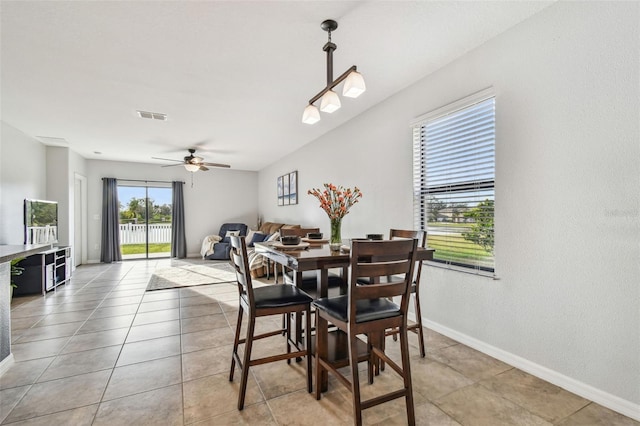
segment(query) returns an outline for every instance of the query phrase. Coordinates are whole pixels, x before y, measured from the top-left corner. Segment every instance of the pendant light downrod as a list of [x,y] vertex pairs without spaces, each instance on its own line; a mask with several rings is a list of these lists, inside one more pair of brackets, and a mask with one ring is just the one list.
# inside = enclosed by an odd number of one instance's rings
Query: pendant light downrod
[[339,97],[332,89],[342,82],[346,80],[343,90],[343,96],[355,98],[364,92],[366,88],[363,77],[357,71],[357,67],[354,65],[334,80],[333,77],[333,52],[338,47],[331,40],[331,32],[338,28],[338,23],[334,20],[329,19],[322,22],[321,28],[328,33],[328,42],[323,46],[323,50],[327,55],[327,84],[325,88],[308,101],[309,103],[304,111],[302,121],[307,124],[313,124],[320,120],[320,115],[317,107],[312,105],[321,98],[321,111],[331,113],[339,109],[341,105]]

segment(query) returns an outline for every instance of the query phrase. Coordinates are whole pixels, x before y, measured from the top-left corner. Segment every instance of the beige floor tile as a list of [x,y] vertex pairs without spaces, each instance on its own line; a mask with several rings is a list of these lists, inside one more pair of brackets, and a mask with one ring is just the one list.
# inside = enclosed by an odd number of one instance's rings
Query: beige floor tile
[[550,422],[554,423],[568,416],[589,404],[589,401],[515,368],[478,383],[495,393],[519,405]]
[[241,411],[223,413],[223,414],[209,418],[200,422],[193,423],[194,426],[229,426],[233,425],[260,426],[272,426],[277,425],[267,404],[263,402],[246,407]]
[[492,392],[479,384],[475,384],[456,391],[434,402],[440,409],[463,425],[488,426],[511,426],[515,425],[550,426],[550,423]]
[[87,405],[98,403],[107,384],[111,371],[107,370],[37,384],[33,385],[22,399],[5,420],[9,422],[16,421],[81,407]]
[[12,423],[12,426],[51,426],[55,425],[84,426],[91,426],[99,404],[94,404],[87,406],[69,410],[53,414],[37,417],[22,421]]
[[79,334],[72,337],[64,348],[60,353],[65,354],[76,352],[89,350],[98,348],[123,344],[127,335],[129,328],[120,328],[118,329],[101,331],[85,334]]
[[198,305],[182,306],[180,310],[180,315],[182,319],[196,317],[206,315],[218,314],[223,313],[218,303],[216,301],[215,303],[203,304]]
[[469,378],[476,381],[491,377],[512,368],[511,366],[473,349],[461,344],[447,347],[434,351],[430,351],[428,356],[440,362],[449,366]]
[[29,329],[35,325],[44,318],[44,315],[40,316],[33,316],[21,318],[11,318],[11,329],[12,333],[19,330]]
[[34,383],[38,378],[47,368],[56,357],[49,357],[47,358],[43,358],[21,362],[15,362],[4,374],[0,375],[0,390],[27,385]]
[[179,384],[101,403],[98,410],[93,426],[136,425],[136,426],[177,425],[183,425],[183,417],[182,390]]
[[[303,358],[302,362],[296,362],[294,360],[288,365],[286,361],[279,361],[262,365],[253,366],[249,369],[255,377],[264,395],[267,400],[281,396],[289,393],[307,389],[307,383],[306,362]],[[241,373],[236,365],[235,377],[239,378]]]
[[131,364],[178,355],[180,354],[180,336],[170,336],[145,341],[130,343],[126,343],[123,347],[122,351],[116,365],[118,367]]
[[177,308],[180,306],[180,301],[176,298],[171,299],[154,301],[149,301],[141,303],[138,312],[139,313],[149,312]]
[[445,365],[435,361],[427,361],[423,358],[418,361],[412,358],[411,362],[412,382],[415,391],[423,395],[431,401],[434,401],[443,396],[474,383],[473,380],[469,379],[451,368]]
[[56,355],[60,352],[70,339],[70,337],[64,337],[60,338],[57,338],[24,343],[11,344],[11,350],[14,356],[15,361],[25,361],[40,358],[50,357]]
[[219,314],[207,315],[189,318],[181,319],[182,333],[186,334],[204,330],[219,328],[225,328],[230,327],[224,314],[220,313]]
[[131,305],[126,305],[110,307],[100,308],[96,309],[93,314],[88,318],[92,320],[95,319],[113,317],[117,316],[134,314],[137,312],[138,306],[136,303]]
[[116,346],[104,347],[96,349],[78,352],[57,356],[37,382],[42,382],[47,381],[113,368],[115,364],[121,349],[121,344]]
[[[459,426],[461,425],[433,404],[427,402],[422,404],[414,406],[414,414],[416,421],[416,425],[421,426]],[[373,424],[381,426],[402,426],[407,424],[407,417],[405,412],[386,418],[379,422]]]
[[57,313],[49,314],[35,325],[35,327],[47,326],[57,324],[68,323],[72,322],[85,321],[93,313],[93,309],[88,310],[76,311],[73,312]]
[[572,415],[558,423],[558,425],[565,426],[582,426],[586,425],[593,426],[636,426],[640,425],[640,422],[631,419],[595,403],[591,403],[573,415]]
[[[12,302],[12,331],[14,362],[0,378],[0,417],[9,416],[5,423],[32,425],[90,425],[97,412],[96,424],[177,424],[225,425],[230,424],[293,424],[352,425],[352,394],[330,374],[329,389],[319,401],[306,392],[305,363],[281,361],[252,367],[249,374],[249,388],[244,411],[236,410],[240,373],[236,367],[234,382],[228,382],[233,336],[237,320],[238,296],[236,284],[220,284],[145,292],[147,284],[154,269],[186,262],[161,259],[156,260],[80,266],[71,281],[50,294],[15,298]],[[417,334],[408,333],[417,425],[545,425],[550,420],[560,425],[640,425],[632,420],[598,405],[587,401],[500,362],[426,328],[425,333],[427,358],[419,358]],[[401,425],[407,422],[404,399],[398,399],[363,411],[364,425]],[[366,363],[360,363],[359,368],[363,397],[368,398],[401,385],[400,380],[390,368],[376,377],[374,387],[367,384]],[[252,358],[281,353],[287,349],[281,335],[255,342]],[[258,318],[256,333],[275,330],[281,326],[281,316]],[[400,359],[399,344],[388,337],[387,352],[397,363]],[[115,336],[119,343],[104,347]],[[244,336],[247,324],[246,315],[241,329]]]
[[229,373],[231,363],[232,345],[226,345],[193,352],[186,353],[182,355],[182,371],[184,381],[193,380],[207,376],[225,373]]
[[169,321],[176,320],[180,319],[180,310],[177,308],[173,309],[170,309],[137,314],[132,325],[136,326],[160,322],[164,322]]
[[232,332],[229,328],[221,328],[217,329],[205,330],[192,333],[182,334],[182,352],[185,353],[201,350],[208,348],[223,346],[228,345],[233,343],[234,336]]
[[142,295],[137,296],[115,297],[111,297],[110,293],[103,301],[100,305],[101,308],[105,307],[114,306],[118,306],[132,304],[139,304],[142,299]]
[[174,356],[155,360],[138,363],[116,368],[114,370],[102,400],[105,401],[165,387],[172,385],[178,384],[182,382],[181,366],[181,356]]
[[91,300],[89,301],[84,301],[65,303],[56,306],[50,313],[58,313],[79,311],[91,309],[95,309],[102,302],[99,300]]
[[175,299],[175,298],[179,299],[180,295],[179,291],[176,289],[172,289],[168,290],[164,290],[150,291],[145,292],[142,301],[143,303],[147,302],[164,300]]
[[[186,424],[192,423],[210,418],[225,413],[237,412],[237,406],[238,394],[240,386],[240,379],[238,376],[232,383],[228,379],[228,373],[224,373],[217,375],[209,376],[199,379],[183,383],[184,401],[184,415]],[[245,401],[245,406],[247,407],[253,404],[264,401],[254,377],[250,374],[248,380]]]
[[78,334],[83,334],[95,332],[99,331],[103,331],[127,327],[129,327],[133,321],[135,315],[131,314],[132,315],[122,315],[108,318],[88,319],[84,324],[78,331]]
[[314,393],[309,394],[305,390],[287,394],[267,401],[275,419],[279,425],[348,425],[353,424],[351,401],[344,398],[339,392],[331,391],[322,394],[322,398],[319,401],[315,399]]
[[73,336],[83,324],[83,322],[74,322],[70,323],[59,324],[42,327],[37,327],[24,330],[20,333],[20,337],[12,340],[13,343],[23,343],[47,339]]
[[2,422],[9,414],[13,408],[17,405],[20,400],[27,392],[30,388],[30,386],[22,386],[3,390],[0,390],[0,422]]
[[135,342],[180,334],[180,321],[178,320],[171,321],[161,322],[132,327],[131,326],[126,342],[128,343]]

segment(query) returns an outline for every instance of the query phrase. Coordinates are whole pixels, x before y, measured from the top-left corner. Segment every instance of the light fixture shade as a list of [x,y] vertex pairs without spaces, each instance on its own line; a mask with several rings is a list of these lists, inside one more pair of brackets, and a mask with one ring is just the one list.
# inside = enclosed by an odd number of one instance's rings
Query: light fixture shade
[[341,107],[341,103],[339,98],[337,94],[333,91],[329,90],[322,96],[320,110],[327,113],[331,113],[337,110]]
[[343,96],[352,98],[356,98],[362,94],[366,90],[366,86],[363,78],[361,74],[356,71],[352,71],[347,77],[343,89]]
[[185,164],[185,169],[190,172],[196,172],[200,169],[200,165],[196,164]]
[[319,121],[320,121],[320,114],[318,108],[313,105],[314,104],[309,104],[304,110],[302,120],[303,123],[308,124],[314,124]]

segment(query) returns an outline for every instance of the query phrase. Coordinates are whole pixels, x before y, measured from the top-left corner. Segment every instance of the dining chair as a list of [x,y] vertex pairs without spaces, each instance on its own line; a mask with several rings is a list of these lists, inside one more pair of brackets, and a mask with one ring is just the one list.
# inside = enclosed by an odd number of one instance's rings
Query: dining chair
[[[298,286],[304,289],[312,296],[317,295],[317,281],[318,279],[316,271],[311,270],[302,272],[302,283],[298,283]],[[320,228],[290,228],[288,229],[281,229],[281,236],[298,236],[302,238],[305,237],[309,233],[320,233]],[[328,288],[332,289],[344,287],[344,281],[340,275],[333,272],[329,272],[328,277]],[[283,265],[282,268],[283,279],[285,283],[293,284],[294,280],[293,271]]]
[[[319,384],[323,373],[327,371],[335,375],[339,382],[351,390],[353,403],[354,421],[356,425],[362,425],[362,410],[402,397],[405,398],[408,425],[415,425],[415,419],[410,367],[407,328],[407,315],[411,284],[415,266],[417,241],[413,238],[381,241],[352,241],[350,255],[350,271],[347,294],[343,296],[322,298],[312,302],[316,309],[316,346],[315,357],[316,399],[321,399],[321,388]],[[403,380],[403,388],[363,401],[361,399],[358,368],[358,335],[367,335],[369,383],[373,382],[372,368],[375,361],[383,359]],[[326,329],[320,321],[332,324],[347,334],[349,350],[350,379],[341,374],[337,365],[330,361],[328,343],[328,335],[319,331]],[[399,328],[401,355],[401,367],[385,354],[379,339],[372,339],[371,336],[384,335],[386,329]],[[370,277],[374,279],[371,284],[360,284],[357,277]],[[391,301],[392,297],[400,297],[400,305]],[[390,277],[381,283],[375,278]]]
[[[415,323],[408,326],[408,330],[412,331],[418,335],[420,354],[423,359],[426,356],[424,340],[424,331],[422,323],[422,318],[420,304],[420,283],[422,267],[422,262],[419,261],[415,269],[414,276],[411,286],[411,292],[414,297],[414,305]],[[419,241],[419,247],[426,248],[426,232],[423,231],[391,229],[389,239],[403,238],[416,239]],[[397,340],[398,328],[387,330],[386,335],[389,336],[393,336],[394,340]]]
[[[292,285],[282,284],[254,288],[252,284],[246,247],[245,238],[233,235],[230,239],[231,245],[231,262],[235,269],[239,294],[239,309],[233,347],[229,380],[233,381],[236,362],[241,370],[241,381],[238,402],[238,411],[243,409],[250,366],[285,360],[289,362],[293,358],[305,357],[307,373],[307,391],[312,393],[311,339],[307,337],[311,333],[310,305],[313,299],[303,291]],[[286,353],[252,359],[251,354],[254,341],[265,338],[282,334],[286,334]],[[268,332],[258,335],[254,334],[255,330],[256,318],[283,314],[286,319],[281,329]],[[303,312],[306,319],[305,324],[305,336],[304,343],[305,347],[301,349],[291,334],[290,313],[296,313],[299,317]],[[240,338],[243,315],[246,310],[248,317],[248,324],[245,338]],[[238,352],[239,344],[245,344],[243,359]],[[296,349],[292,353],[292,346]]]
[[[408,325],[408,330],[418,334],[420,354],[423,359],[426,355],[424,340],[424,335],[420,303],[420,282],[422,267],[422,262],[418,262],[414,272],[414,278],[411,285],[411,292],[414,296],[414,305],[415,323]],[[411,239],[418,239],[420,248],[426,248],[426,231],[417,230],[419,231],[411,230],[390,229],[389,239],[392,240],[400,238]],[[398,331],[397,327],[386,331],[385,336],[393,336],[394,341],[397,340]],[[370,279],[366,277],[362,277],[358,279],[360,283],[369,283]],[[387,277],[381,277],[380,280],[385,280]],[[384,370],[384,363],[382,367]]]

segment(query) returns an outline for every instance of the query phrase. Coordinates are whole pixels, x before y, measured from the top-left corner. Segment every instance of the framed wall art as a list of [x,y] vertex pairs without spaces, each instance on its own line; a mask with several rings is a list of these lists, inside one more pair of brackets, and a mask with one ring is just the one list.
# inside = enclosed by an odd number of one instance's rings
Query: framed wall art
[[297,182],[297,171],[293,171],[277,178],[277,192],[278,206],[294,205],[298,203],[297,191],[298,187]]

